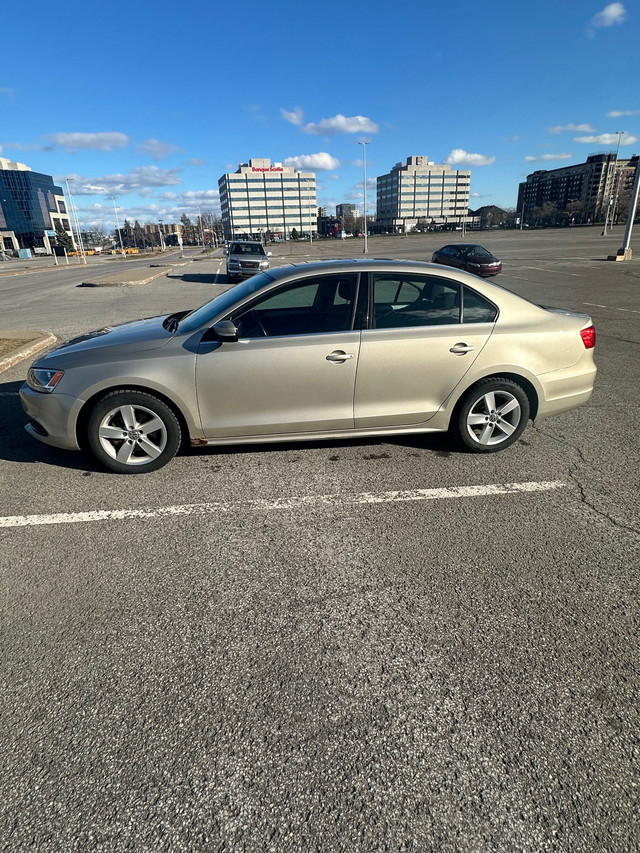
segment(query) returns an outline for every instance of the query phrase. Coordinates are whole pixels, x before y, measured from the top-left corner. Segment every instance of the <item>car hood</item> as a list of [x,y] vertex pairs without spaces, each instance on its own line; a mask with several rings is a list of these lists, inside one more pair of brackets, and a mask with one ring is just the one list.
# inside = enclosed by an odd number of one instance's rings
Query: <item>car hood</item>
[[493,255],[489,256],[476,254],[472,254],[467,256],[466,261],[471,263],[478,264],[492,264],[499,263],[499,259]]
[[126,346],[129,352],[138,352],[163,347],[174,335],[163,327],[163,322],[168,315],[147,318],[107,327],[89,332],[64,342],[48,353],[47,357],[56,354],[70,355],[95,349],[113,346]]

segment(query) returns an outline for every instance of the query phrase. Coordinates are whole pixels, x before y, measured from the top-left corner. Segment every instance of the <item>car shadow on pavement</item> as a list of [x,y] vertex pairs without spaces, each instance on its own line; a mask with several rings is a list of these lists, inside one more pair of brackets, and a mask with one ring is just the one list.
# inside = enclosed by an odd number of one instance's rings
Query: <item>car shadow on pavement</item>
[[0,403],[2,414],[0,421],[0,459],[11,462],[28,463],[38,463],[67,469],[93,473],[103,470],[89,454],[61,450],[39,442],[27,434],[24,429],[27,418],[21,406],[18,391],[23,382],[0,383]]
[[346,454],[353,450],[362,452],[362,458],[372,460],[390,458],[390,451],[394,448],[405,449],[410,455],[417,456],[428,453],[443,457],[459,455],[465,451],[455,446],[449,437],[443,433],[425,433],[405,436],[391,435],[379,438],[348,438],[329,440],[282,442],[209,446],[197,448],[183,449],[181,455],[197,455],[204,458],[208,457],[212,460],[219,456],[240,456],[244,454],[281,454],[319,450],[326,451],[330,461],[339,460],[341,451]]
[[210,273],[184,273],[182,274],[168,274],[167,278],[174,280],[179,280],[185,282],[205,283],[214,284],[227,284],[226,274]]
[[[354,450],[361,453],[363,458],[372,461],[389,458],[393,448],[404,448],[410,455],[435,454],[441,457],[456,455],[462,452],[454,447],[445,434],[427,434],[376,438],[283,442],[213,446],[198,448],[182,447],[177,454],[183,457],[198,457],[214,461],[219,457],[259,453],[263,455],[320,450],[327,452],[328,461],[337,461],[342,453],[347,454]],[[78,452],[61,450],[39,442],[24,431],[26,416],[21,406],[18,391],[23,382],[0,383],[0,396],[2,411],[0,422],[0,460],[22,463],[37,463],[85,473],[105,473],[105,469],[87,452]]]

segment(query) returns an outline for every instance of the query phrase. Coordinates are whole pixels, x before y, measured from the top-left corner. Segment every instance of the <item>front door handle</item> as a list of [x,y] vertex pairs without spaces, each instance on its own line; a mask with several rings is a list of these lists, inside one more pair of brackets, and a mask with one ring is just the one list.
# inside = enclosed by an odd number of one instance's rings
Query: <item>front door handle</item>
[[463,355],[474,350],[475,347],[462,342],[454,345],[449,351],[454,354],[459,355]]
[[346,360],[354,358],[354,353],[346,353],[343,351],[335,351],[326,356],[326,360],[333,363],[344,363]]

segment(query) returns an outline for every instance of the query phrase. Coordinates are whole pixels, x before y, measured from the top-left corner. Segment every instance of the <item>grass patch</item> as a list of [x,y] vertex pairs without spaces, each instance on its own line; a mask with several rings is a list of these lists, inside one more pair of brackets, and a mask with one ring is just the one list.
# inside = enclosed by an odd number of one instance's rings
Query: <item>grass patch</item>
[[31,342],[32,338],[23,339],[9,338],[0,338],[0,358],[3,358],[14,351]]

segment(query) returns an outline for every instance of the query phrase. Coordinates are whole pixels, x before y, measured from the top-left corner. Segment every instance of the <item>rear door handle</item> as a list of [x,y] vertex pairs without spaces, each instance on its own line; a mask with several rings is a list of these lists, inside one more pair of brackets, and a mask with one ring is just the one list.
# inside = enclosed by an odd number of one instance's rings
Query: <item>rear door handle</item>
[[462,342],[454,345],[449,351],[454,354],[459,355],[463,355],[474,350],[475,347]]
[[354,358],[354,353],[346,353],[343,351],[335,351],[326,356],[326,360],[335,363],[342,363],[347,360]]

